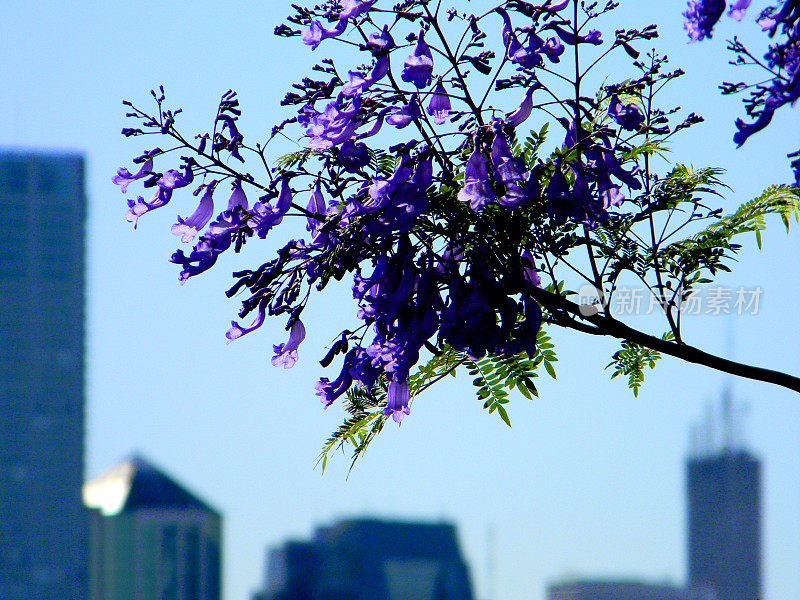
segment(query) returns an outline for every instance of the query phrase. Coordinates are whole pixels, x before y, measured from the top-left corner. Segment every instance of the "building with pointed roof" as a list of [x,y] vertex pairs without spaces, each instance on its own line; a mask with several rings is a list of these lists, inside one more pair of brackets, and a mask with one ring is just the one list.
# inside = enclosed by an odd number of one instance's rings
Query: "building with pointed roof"
[[108,469],[84,485],[83,492],[84,504],[91,510],[90,527],[89,600],[219,600],[221,592],[221,516],[219,512],[140,456],[135,455]]

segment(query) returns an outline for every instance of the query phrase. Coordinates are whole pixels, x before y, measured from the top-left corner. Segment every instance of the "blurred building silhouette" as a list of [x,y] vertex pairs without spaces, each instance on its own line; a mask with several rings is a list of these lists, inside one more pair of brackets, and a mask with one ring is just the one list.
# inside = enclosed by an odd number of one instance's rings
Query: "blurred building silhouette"
[[592,580],[578,580],[551,585],[548,590],[548,600],[715,600],[714,596],[705,591],[699,590],[689,590],[669,585],[648,583],[638,581]]
[[455,527],[449,524],[431,524],[385,521],[373,519],[343,520],[331,526],[317,529],[311,541],[289,541],[269,552],[265,590],[254,595],[254,600],[473,600],[467,565],[459,550]]
[[84,225],[85,203],[83,158],[78,154],[0,150],[0,237],[4,246],[0,255],[0,467],[0,600],[85,600],[86,569],[86,517],[80,497],[83,474],[84,429]]
[[219,600],[221,592],[221,515],[142,458],[135,456],[112,467],[84,485],[84,501],[90,509],[90,557],[89,600]]
[[[742,447],[737,419],[727,392],[723,401],[721,420],[709,413],[704,428],[696,430],[692,454],[687,462],[688,536],[688,574],[690,587],[715,591],[717,600],[753,600],[761,598],[760,487],[760,461]],[[714,427],[719,419],[721,427]]]

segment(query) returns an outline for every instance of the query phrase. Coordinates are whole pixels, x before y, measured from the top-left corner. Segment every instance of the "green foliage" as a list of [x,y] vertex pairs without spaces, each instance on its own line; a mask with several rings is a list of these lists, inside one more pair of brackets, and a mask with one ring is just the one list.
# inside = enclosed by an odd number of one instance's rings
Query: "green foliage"
[[385,377],[381,377],[373,388],[364,388],[353,386],[347,390],[344,405],[346,411],[350,416],[335,430],[324,444],[317,460],[324,473],[330,453],[335,450],[344,450],[345,446],[351,445],[353,449],[351,469],[359,457],[366,449],[370,443],[381,431],[388,417],[383,414],[383,407],[386,403],[388,383]]
[[543,330],[537,334],[537,351],[531,358],[526,351],[515,355],[500,356],[489,355],[477,361],[465,360],[464,363],[473,379],[473,384],[477,389],[477,395],[480,400],[484,400],[483,408],[492,413],[496,411],[503,421],[510,427],[511,423],[505,406],[509,401],[509,391],[517,390],[529,399],[539,395],[533,379],[538,377],[537,368],[543,364],[550,377],[556,378],[554,364],[557,360],[551,339]]
[[676,280],[681,289],[688,292],[693,284],[710,282],[709,275],[716,275],[718,271],[731,271],[727,263],[741,249],[741,245],[732,240],[736,236],[745,233],[755,233],[757,243],[760,249],[762,242],[761,233],[766,227],[766,217],[773,214],[779,215],[788,232],[791,217],[797,220],[800,213],[800,191],[796,188],[783,185],[776,185],[767,189],[758,197],[743,204],[732,214],[718,217],[702,230],[684,239],[664,246],[657,255],[657,260]]
[[[613,379],[620,375],[628,375],[628,386],[633,392],[634,396],[638,397],[639,390],[645,379],[644,370],[646,366],[654,370],[657,361],[661,358],[660,352],[643,347],[627,340],[622,342],[622,348],[612,356],[613,360],[606,368],[614,367],[614,371],[611,377]],[[674,339],[673,333],[669,332],[663,335],[661,339],[668,340]]]
[[312,157],[315,156],[324,154],[323,150],[307,148],[302,150],[284,155],[278,158],[275,162],[276,165],[282,169],[302,166],[306,162]]

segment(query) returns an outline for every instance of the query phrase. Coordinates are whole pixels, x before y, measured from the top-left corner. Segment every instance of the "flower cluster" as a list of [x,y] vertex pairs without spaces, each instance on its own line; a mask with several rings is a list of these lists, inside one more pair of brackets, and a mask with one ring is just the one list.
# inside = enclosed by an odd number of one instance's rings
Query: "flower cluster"
[[[747,115],[756,119],[748,122],[740,118],[735,121],[736,131],[732,140],[740,148],[749,137],[767,127],[771,122],[776,110],[786,105],[793,105],[800,97],[800,2],[796,0],[784,0],[782,5],[766,7],[757,18],[758,25],[773,38],[779,34],[778,42],[770,44],[761,61],[753,55],[736,39],[730,43],[729,49],[738,54],[737,65],[755,65],[769,72],[769,81],[751,86],[726,83],[721,86],[724,94],[749,90],[749,96],[745,101]],[[685,26],[692,42],[711,36],[712,29],[725,10],[725,0],[690,0],[688,10],[683,13],[686,18]],[[742,19],[752,0],[736,0],[730,4],[728,14],[738,20]],[[792,161],[796,182],[800,187],[800,169],[797,161]]]
[[[157,148],[136,158],[137,173],[121,168],[114,180],[125,193],[132,181],[156,188],[151,200],[129,200],[128,220],[135,224],[140,216],[169,202],[173,191],[199,180],[197,209],[173,224],[172,233],[194,248],[173,254],[182,283],[212,267],[222,253],[268,235],[289,215],[306,218],[308,238],[288,241],[275,258],[256,269],[239,272],[229,296],[248,290],[239,318],[252,317],[248,325],[233,321],[226,338],[231,342],[258,329],[268,316],[287,315],[288,341],[274,346],[274,366],[293,367],[306,332],[301,316],[310,298],[332,281],[351,276],[358,327],[344,330],[322,362],[324,367],[341,355],[342,365],[338,378],[321,378],[315,389],[323,405],[328,407],[354,385],[386,387],[384,414],[399,422],[409,411],[411,372],[424,352],[458,351],[469,361],[490,355],[537,354],[537,337],[547,313],[536,299],[543,287],[558,288],[558,269],[576,247],[589,249],[588,233],[622,214],[624,200],[641,189],[648,179],[630,152],[634,138],[668,134],[663,113],[654,121],[641,110],[641,90],[660,77],[655,57],[649,70],[641,62],[642,77],[604,88],[592,99],[580,91],[580,76],[563,100],[552,81],[569,80],[556,72],[568,47],[598,53],[619,48],[638,57],[630,42],[655,37],[654,29],[619,31],[611,42],[585,25],[615,5],[596,12],[571,0],[546,0],[541,6],[510,1],[481,16],[451,14],[446,24],[421,0],[407,0],[394,11],[380,10],[378,0],[344,0],[300,10],[286,24],[276,29],[278,36],[297,37],[313,50],[351,36],[366,62],[342,73],[327,57],[314,68],[324,79],[304,78],[281,102],[297,111],[273,129],[273,135],[297,126],[304,149],[279,159],[280,169],[266,169],[266,184],[231,168],[229,158],[243,160],[242,151],[255,151],[264,162],[264,146],[248,147],[238,125],[241,113],[234,93],[223,94],[213,132],[198,135],[192,144],[177,133],[174,113],[163,109],[164,94],[154,94],[159,110],[155,118],[133,107],[129,116],[143,121],[143,126],[173,137],[195,153],[176,170],[158,172],[154,164],[165,154]],[[565,129],[564,141],[548,156],[540,151],[546,132],[530,133],[534,114]],[[229,183],[231,191],[226,208],[215,215],[214,193]],[[445,28],[464,25],[460,44],[449,45]],[[483,47],[490,30],[504,50],[497,56]],[[507,113],[491,100],[502,91],[516,109]],[[128,129],[126,135],[142,135],[145,129]]]

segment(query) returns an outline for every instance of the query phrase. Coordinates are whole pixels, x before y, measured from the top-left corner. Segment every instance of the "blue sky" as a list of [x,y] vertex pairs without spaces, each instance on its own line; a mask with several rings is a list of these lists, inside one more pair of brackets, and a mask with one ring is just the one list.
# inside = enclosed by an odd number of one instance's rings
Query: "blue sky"
[[[291,78],[319,60],[296,40],[275,39],[271,31],[289,6],[279,2],[78,3],[9,3],[0,28],[0,145],[83,150],[88,159],[88,391],[87,474],[91,476],[136,448],[225,513],[225,599],[241,600],[262,583],[264,547],[309,534],[314,525],[359,514],[456,521],[480,598],[542,600],[546,583],[570,575],[626,576],[681,582],[685,575],[683,467],[690,425],[703,417],[706,403],[717,398],[726,379],[718,373],[666,358],[651,375],[638,399],[604,369],[616,344],[553,330],[559,349],[558,381],[540,380],[541,400],[513,399],[511,430],[480,408],[466,376],[437,387],[418,400],[401,428],[390,426],[347,478],[347,458],[335,459],[324,476],[313,464],[321,443],[343,416],[336,406],[323,412],[313,392],[325,343],[354,317],[348,288],[341,287],[308,306],[309,337],[301,348],[301,361],[292,371],[275,370],[269,363],[272,345],[285,340],[282,321],[227,346],[224,334],[238,307],[224,296],[233,270],[269,259],[280,239],[252,245],[240,256],[226,256],[212,273],[179,286],[176,267],[166,261],[178,243],[168,230],[183,203],[143,217],[136,232],[124,220],[124,198],[109,177],[147,144],[122,138],[124,97],[146,105],[151,88],[163,83],[173,106],[183,106],[185,131],[206,130],[222,92],[237,89],[245,112],[241,122],[246,138],[256,140],[282,117],[278,104]],[[790,178],[784,154],[797,149],[797,112],[782,110],[769,130],[735,151],[730,141],[739,101],[718,96],[716,83],[737,78],[728,69],[723,40],[735,33],[753,36],[753,23],[724,21],[710,44],[686,46],[680,19],[681,3],[627,2],[608,26],[660,24],[660,44],[689,74],[674,87],[672,101],[709,118],[674,145],[675,159],[698,166],[714,165],[728,168],[728,208],[751,198],[767,184]],[[740,360],[800,374],[797,307],[800,294],[795,262],[800,242],[776,224],[765,235],[763,252],[749,239],[736,273],[721,280],[724,285],[764,288],[758,315],[697,317],[687,324],[689,342]],[[764,461],[764,572],[766,598],[789,598],[800,586],[800,435],[800,402],[796,394],[763,384],[734,380],[734,395],[747,404],[746,439]],[[280,235],[302,231],[302,223]]]

